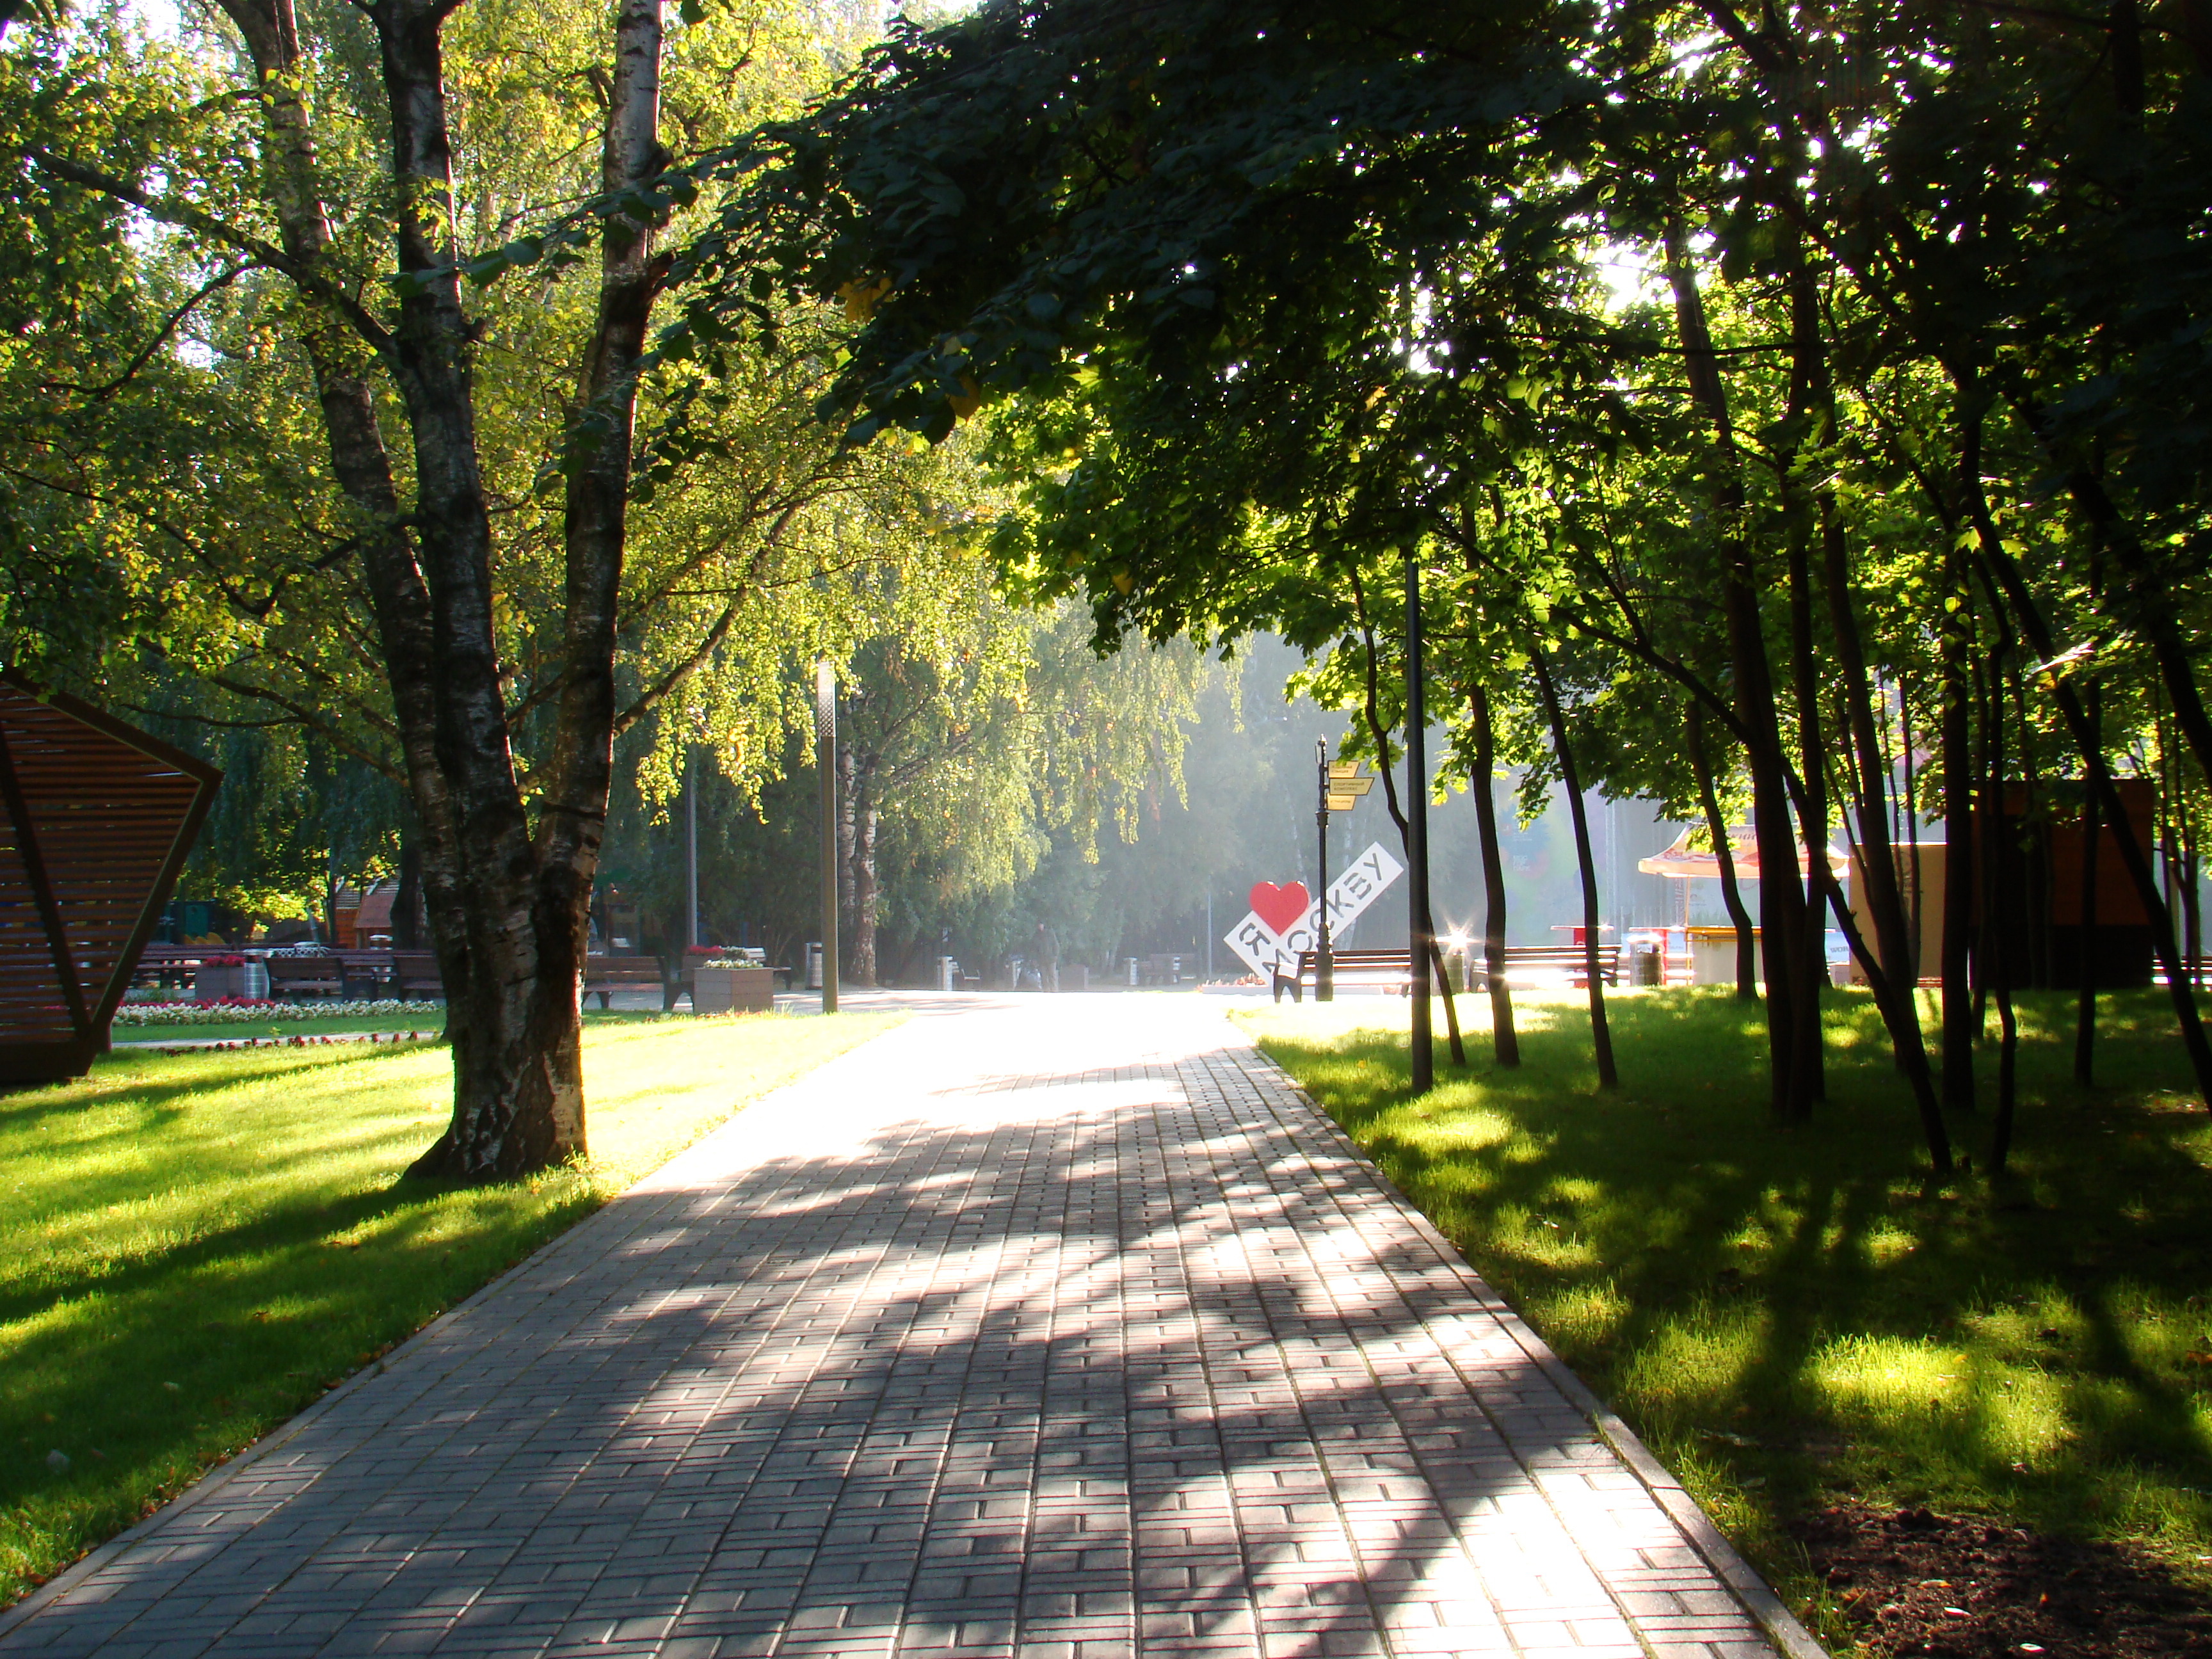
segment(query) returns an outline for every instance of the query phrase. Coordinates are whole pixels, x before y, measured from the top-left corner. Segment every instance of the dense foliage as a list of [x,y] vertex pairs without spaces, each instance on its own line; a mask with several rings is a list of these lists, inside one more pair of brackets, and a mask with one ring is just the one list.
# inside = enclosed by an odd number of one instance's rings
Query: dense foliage
[[[864,324],[823,403],[858,437],[903,429],[938,440],[984,403],[989,458],[1019,495],[994,545],[1030,592],[1087,599],[1102,641],[1279,629],[1318,656],[1317,678],[1389,744],[1399,562],[1418,571],[1455,772],[1525,762],[1532,788],[1565,774],[1719,821],[1738,778],[1753,808],[1776,1110],[1797,1116],[1820,1098],[1823,913],[1845,931],[1887,1017],[1936,1166],[1952,1158],[1938,1097],[1968,1106],[1981,997],[2102,972],[2053,888],[2067,836],[2100,837],[2120,863],[2097,897],[2142,917],[2201,1085],[2212,1078],[2183,958],[2194,953],[2197,836],[2212,743],[2201,696],[2208,349],[2203,140],[2212,43],[2198,9],[1503,3],[1451,9],[1218,1],[1158,12],[1085,0],[1048,0],[899,32],[828,100],[704,167],[732,179],[713,226],[684,256],[696,280],[674,343],[700,362],[773,332],[772,295],[838,295]],[[1947,822],[1943,1066],[1929,1067],[1911,1001],[1919,962],[1911,842],[1923,817]],[[2154,846],[2129,829],[2119,779],[2155,781]],[[1826,850],[1838,833],[1862,860],[1862,908],[1848,909]]]
[[[1517,773],[1528,805],[1567,778],[1704,822],[1745,927],[1733,860],[1755,852],[1775,1110],[1798,1117],[1821,1099],[1825,930],[1842,928],[1881,1007],[1939,1169],[1990,1001],[2008,1031],[2012,988],[2109,977],[2081,908],[2142,919],[2120,955],[2156,961],[2201,1083],[2212,1062],[2190,993],[2205,775],[2206,157],[2212,34],[2200,8],[1675,3],[1326,7],[1307,0],[1003,0],[862,49],[865,27],[773,4],[593,18],[553,5],[310,7],[225,0],[172,45],[98,9],[17,21],[0,56],[16,202],[0,242],[9,424],[0,638],[13,661],[224,729],[331,828],[222,842],[297,881],[417,843],[432,933],[462,999],[458,1157],[477,1173],[550,1155],[573,1129],[571,981],[607,823],[650,823],[702,763],[751,811],[805,766],[808,667],[835,661],[847,689],[843,864],[853,911],[888,915],[872,860],[950,903],[1076,857],[1173,780],[1200,654],[1103,671],[1082,658],[1073,606],[1099,647],[1280,633],[1311,658],[1304,684],[1382,757],[1404,734],[1402,571],[1418,582],[1444,763],[1422,787]],[[1945,825],[1941,962],[1922,960],[1921,826]],[[1490,949],[1505,939],[1496,813],[1484,808]],[[1943,1041],[1924,1053],[1911,988],[1942,970]],[[1859,863],[1855,907],[1831,873],[1832,839]],[[1494,1054],[1512,1061],[1511,1006],[1492,994]],[[525,1085],[538,1053],[562,1054],[549,1098]],[[2134,778],[2154,787],[2148,841],[2130,817]],[[2076,892],[2084,840],[2112,878]]]

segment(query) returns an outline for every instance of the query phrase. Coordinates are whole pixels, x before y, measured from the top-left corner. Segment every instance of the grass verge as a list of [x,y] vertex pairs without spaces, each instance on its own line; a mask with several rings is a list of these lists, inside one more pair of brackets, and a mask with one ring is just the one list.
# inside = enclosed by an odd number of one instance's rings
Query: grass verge
[[[1979,1513],[2048,1533],[2128,1542],[2161,1559],[2202,1590],[2212,1577],[2212,1120],[2197,1103],[2162,993],[2102,999],[2096,1091],[2070,1083],[2071,996],[2027,999],[2013,1174],[1931,1182],[1878,1018],[1863,994],[1832,999],[1828,1101],[1809,1125],[1779,1129],[1765,1117],[1762,1016],[1724,993],[1687,989],[1625,995],[1609,1002],[1624,1086],[1597,1090],[1580,1004],[1522,1007],[1523,1066],[1501,1072],[1477,1038],[1464,1073],[1442,1064],[1433,1092],[1408,1097],[1404,1028],[1371,1002],[1253,1011],[1236,1016],[1654,1449],[1822,1637],[1844,1651],[1858,1639],[1787,1530],[1791,1519],[1838,1500]],[[1987,1109],[1951,1127],[1979,1166],[1988,1137]]]
[[450,1109],[450,1056],[442,1047],[380,1051],[368,1047],[105,1056],[81,1082],[0,1097],[0,1607],[126,1526],[767,1091],[897,1022],[897,1015],[861,1013],[827,1020],[775,1016],[591,1021],[585,1039],[591,1161],[509,1187],[454,1189],[398,1179],[407,1163],[434,1139]]

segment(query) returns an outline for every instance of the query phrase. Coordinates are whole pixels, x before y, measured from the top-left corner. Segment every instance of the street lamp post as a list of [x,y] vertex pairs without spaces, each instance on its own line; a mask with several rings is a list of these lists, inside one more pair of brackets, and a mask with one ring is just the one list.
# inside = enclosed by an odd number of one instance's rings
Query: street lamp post
[[1319,918],[1314,994],[1317,1002],[1333,1001],[1333,959],[1328,899],[1328,886],[1327,840],[1329,800],[1329,773],[1325,739],[1317,739],[1317,803],[1316,816],[1318,854],[1317,896]]
[[825,1014],[837,1012],[839,972],[836,749],[836,670],[828,660],[817,662],[815,729],[821,810],[820,896],[822,940],[822,1010]]

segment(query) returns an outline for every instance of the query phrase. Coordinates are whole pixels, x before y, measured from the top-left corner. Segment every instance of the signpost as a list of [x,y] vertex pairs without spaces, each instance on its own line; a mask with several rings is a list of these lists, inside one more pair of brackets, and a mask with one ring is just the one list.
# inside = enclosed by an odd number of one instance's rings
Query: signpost
[[[1325,740],[1317,739],[1317,799],[1318,878],[1325,892],[1328,889],[1327,829],[1330,811],[1347,811],[1372,787],[1373,777],[1362,775],[1357,762],[1328,763]],[[1330,917],[1325,905],[1319,917],[1316,969],[1316,1000],[1319,1002],[1333,1001],[1334,988]]]
[[[1270,883],[1256,884],[1251,891],[1252,909],[1223,937],[1225,943],[1261,978],[1269,980],[1275,972],[1295,973],[1299,951],[1320,948],[1322,906],[1310,898],[1301,883],[1279,887]],[[1404,867],[1380,842],[1371,844],[1328,887],[1326,912],[1332,932],[1352,922],[1404,873]]]

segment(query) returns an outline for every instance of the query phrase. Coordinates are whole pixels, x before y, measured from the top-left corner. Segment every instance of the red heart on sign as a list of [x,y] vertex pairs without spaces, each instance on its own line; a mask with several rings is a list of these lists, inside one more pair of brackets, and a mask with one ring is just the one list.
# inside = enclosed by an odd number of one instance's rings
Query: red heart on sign
[[1303,921],[1310,904],[1310,895],[1302,883],[1295,881],[1279,887],[1269,882],[1255,883],[1249,890],[1249,902],[1253,911],[1275,932],[1281,934]]

